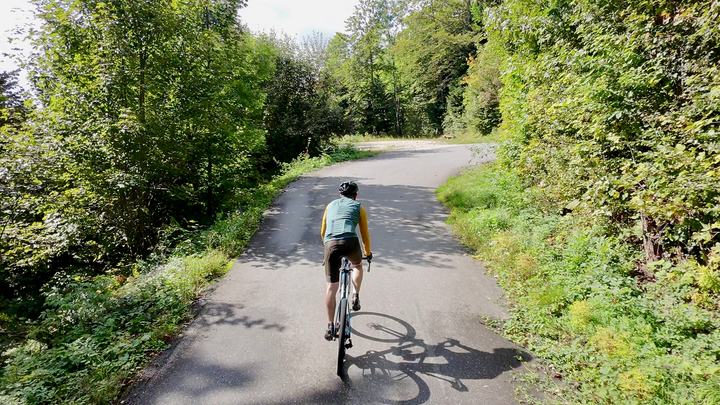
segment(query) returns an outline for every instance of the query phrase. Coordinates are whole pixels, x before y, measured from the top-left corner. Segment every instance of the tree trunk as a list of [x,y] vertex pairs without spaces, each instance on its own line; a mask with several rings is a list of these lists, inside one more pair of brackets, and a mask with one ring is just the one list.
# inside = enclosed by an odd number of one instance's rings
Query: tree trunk
[[645,213],[641,213],[643,241],[643,245],[646,261],[648,263],[659,260],[662,256],[661,237],[659,228],[654,220],[646,216]]
[[395,67],[394,59],[392,60],[393,78],[394,101],[395,107],[395,112],[396,136],[401,137],[403,136],[401,123],[400,112],[400,104],[398,88],[398,84],[397,71]]

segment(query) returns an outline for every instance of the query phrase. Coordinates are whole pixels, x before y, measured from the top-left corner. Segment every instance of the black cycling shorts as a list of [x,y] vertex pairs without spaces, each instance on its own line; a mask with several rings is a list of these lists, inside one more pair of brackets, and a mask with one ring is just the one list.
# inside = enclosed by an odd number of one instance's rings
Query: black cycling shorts
[[360,264],[362,260],[362,253],[358,237],[352,237],[347,239],[331,240],[324,244],[324,262],[326,277],[328,282],[333,283],[339,282],[339,272],[341,265],[341,261],[343,257],[347,257],[350,262],[354,265]]

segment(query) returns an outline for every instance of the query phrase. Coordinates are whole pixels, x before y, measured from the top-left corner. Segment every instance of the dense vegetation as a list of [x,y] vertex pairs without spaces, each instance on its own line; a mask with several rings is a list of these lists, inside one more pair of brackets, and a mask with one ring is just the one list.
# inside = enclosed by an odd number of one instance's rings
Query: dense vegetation
[[694,262],[673,264],[669,261],[656,262],[652,267],[656,272],[656,280],[639,285],[635,273],[642,248],[624,236],[611,234],[607,222],[591,221],[580,215],[565,215],[547,200],[544,190],[524,186],[519,176],[497,164],[468,171],[439,190],[439,198],[454,209],[450,219],[455,231],[486,265],[487,271],[497,276],[511,307],[511,319],[503,324],[503,330],[507,336],[543,358],[539,375],[558,376],[566,381],[557,387],[552,381],[529,379],[550,393],[549,403],[650,404],[720,404],[720,319],[717,314],[719,302],[715,286],[708,283],[708,273]]
[[718,141],[720,98],[718,88],[720,53],[719,4],[704,2],[561,2],[546,8],[519,1],[508,2],[487,16],[498,27],[493,36],[505,60],[503,99],[503,128],[515,135],[514,142],[504,151],[517,164],[524,178],[543,186],[548,196],[566,202],[570,208],[608,219],[619,228],[636,226],[641,231],[647,263],[670,257],[679,261],[691,256],[705,264],[713,246],[718,243],[719,216]]
[[714,2],[637,1],[623,2],[559,1],[547,3],[509,0],[484,10],[487,41],[470,66],[497,66],[502,87],[498,95],[502,122],[499,130],[507,140],[499,149],[499,164],[467,173],[441,190],[438,196],[454,209],[451,220],[457,232],[499,278],[512,304],[512,319],[504,325],[506,334],[542,356],[570,384],[554,387],[550,402],[571,403],[720,404],[720,264],[718,156],[720,121],[720,28],[720,3]]
[[501,137],[500,163],[448,186],[440,196],[457,210],[452,218],[459,232],[499,276],[515,309],[505,331],[547,359],[574,381],[563,395],[586,403],[718,403],[718,316],[720,285],[720,165],[718,138],[720,127],[720,2],[558,0],[545,3],[522,0],[360,0],[344,31],[326,39],[318,33],[299,42],[278,33],[250,33],[236,15],[246,0],[33,0],[42,27],[32,36],[34,51],[26,63],[31,88],[22,92],[15,72],[0,73],[0,341],[5,363],[0,374],[0,401],[21,403],[102,402],[117,396],[123,382],[143,366],[146,354],[162,348],[190,313],[189,304],[211,279],[224,273],[228,259],[242,248],[288,172],[357,156],[357,152],[332,149],[337,135],[415,137],[445,134]]

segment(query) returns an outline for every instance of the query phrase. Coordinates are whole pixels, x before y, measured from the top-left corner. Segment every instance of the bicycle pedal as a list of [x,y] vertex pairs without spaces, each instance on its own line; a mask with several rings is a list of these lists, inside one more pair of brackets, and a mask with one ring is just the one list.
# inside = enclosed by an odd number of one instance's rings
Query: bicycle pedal
[[348,339],[345,344],[345,348],[348,349],[352,348],[353,346],[351,339]]

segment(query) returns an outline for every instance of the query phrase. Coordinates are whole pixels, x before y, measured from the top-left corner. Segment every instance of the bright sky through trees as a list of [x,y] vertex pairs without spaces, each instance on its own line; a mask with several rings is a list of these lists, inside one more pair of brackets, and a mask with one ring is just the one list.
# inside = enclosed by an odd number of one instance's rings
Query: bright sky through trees
[[0,71],[12,70],[18,67],[12,59],[3,54],[14,53],[13,48],[23,46],[17,42],[9,43],[8,38],[17,28],[26,26],[32,21],[32,17],[29,11],[32,7],[29,0],[2,0],[0,3]]
[[[299,40],[315,31],[320,32],[328,39],[336,32],[345,30],[345,21],[352,13],[358,0],[248,0],[248,6],[240,11],[241,18],[252,31],[283,31]],[[13,52],[13,48],[20,46],[17,42],[10,44],[7,39],[17,27],[30,23],[32,16],[27,10],[31,10],[32,6],[29,0],[1,0],[0,5],[0,55]],[[17,65],[8,57],[0,56],[0,71],[16,69]]]
[[240,11],[241,18],[252,31],[267,31],[271,29],[278,31],[283,31],[300,39],[305,36],[311,35],[313,31],[321,32],[328,39],[337,32],[345,31],[345,21],[353,12],[355,5],[359,2],[355,0],[249,0],[246,8]]

